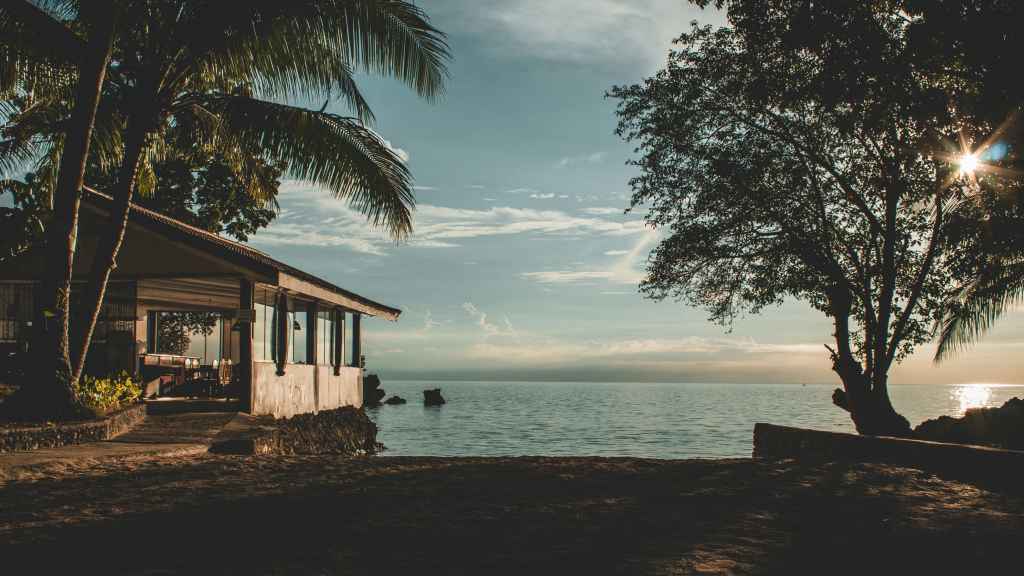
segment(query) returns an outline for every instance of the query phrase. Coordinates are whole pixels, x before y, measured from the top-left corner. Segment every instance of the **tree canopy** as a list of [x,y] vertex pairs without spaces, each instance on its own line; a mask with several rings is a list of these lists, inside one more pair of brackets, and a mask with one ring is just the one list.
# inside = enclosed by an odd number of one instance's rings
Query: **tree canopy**
[[845,385],[833,396],[862,432],[909,433],[908,423],[891,408],[886,387],[889,368],[930,338],[944,298],[953,290],[952,275],[959,248],[973,246],[976,236],[955,245],[945,242],[950,215],[978,182],[959,174],[955,158],[987,128],[968,125],[973,118],[960,107],[961,95],[974,90],[968,77],[935,74],[916,58],[911,36],[914,22],[896,1],[817,3],[783,0],[726,2],[730,27],[696,26],[679,38],[665,68],[641,84],[613,88],[611,95],[620,100],[618,134],[637,145],[639,176],[632,180],[634,209],[646,206],[648,222],[665,233],[652,255],[641,291],[655,299],[674,298],[708,309],[712,319],[724,323],[792,297],[833,318],[835,342],[829,348],[834,368]]

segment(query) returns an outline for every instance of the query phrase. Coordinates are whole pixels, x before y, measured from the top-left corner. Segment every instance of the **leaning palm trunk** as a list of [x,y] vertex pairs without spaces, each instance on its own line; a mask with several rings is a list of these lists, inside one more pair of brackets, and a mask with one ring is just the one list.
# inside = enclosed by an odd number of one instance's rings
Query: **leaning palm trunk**
[[101,237],[85,291],[81,321],[82,331],[74,364],[74,378],[80,378],[84,370],[93,334],[101,312],[106,290],[111,273],[117,267],[117,258],[125,236],[135,189],[139,167],[149,134],[145,126],[136,122],[129,128],[125,143],[125,152],[118,180],[113,191],[113,202],[110,213],[110,225],[105,235]]
[[71,366],[69,332],[71,282],[77,242],[79,211],[85,170],[95,118],[107,67],[112,51],[114,31],[113,18],[107,13],[97,19],[92,29],[80,70],[74,106],[62,152],[57,185],[54,191],[54,216],[47,231],[46,244],[47,264],[41,282],[35,327],[36,336],[34,368],[35,384],[25,393],[34,396],[32,410],[43,416],[69,417],[83,414],[85,410],[75,392],[76,375]]

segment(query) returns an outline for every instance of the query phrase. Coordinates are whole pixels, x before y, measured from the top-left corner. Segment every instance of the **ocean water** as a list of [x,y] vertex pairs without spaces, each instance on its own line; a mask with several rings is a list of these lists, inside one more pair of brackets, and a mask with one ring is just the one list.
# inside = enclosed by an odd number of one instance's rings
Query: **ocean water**
[[[408,404],[368,409],[369,414],[379,427],[378,439],[388,448],[383,455],[458,456],[625,456],[673,459],[747,457],[752,453],[752,431],[755,422],[854,432],[850,418],[831,403],[832,385],[657,383],[590,383],[385,381],[381,387],[408,400]],[[998,406],[1013,396],[1024,397],[1024,385],[949,385],[891,386],[893,405],[914,424],[943,414],[959,416],[969,407]],[[422,389],[440,388],[448,403],[440,407],[423,407]]]

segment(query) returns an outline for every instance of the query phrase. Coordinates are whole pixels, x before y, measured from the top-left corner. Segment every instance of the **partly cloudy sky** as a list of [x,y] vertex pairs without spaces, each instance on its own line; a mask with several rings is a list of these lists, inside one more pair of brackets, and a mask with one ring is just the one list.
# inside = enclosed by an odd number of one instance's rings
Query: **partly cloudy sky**
[[[673,39],[694,20],[720,21],[714,12],[702,12],[679,0],[433,0],[420,3],[450,37],[455,59],[446,97],[436,105],[420,101],[393,81],[364,78],[361,84],[379,120],[375,128],[404,156],[416,178],[417,209],[414,234],[407,244],[395,245],[344,204],[305,182],[288,181],[281,190],[282,217],[253,239],[256,247],[359,293],[404,310],[398,323],[375,320],[365,323],[368,366],[386,378],[539,379],[776,382],[835,382],[824,347],[832,334],[827,318],[795,302],[739,321],[730,332],[706,321],[706,314],[674,302],[647,302],[636,292],[646,259],[659,237],[643,225],[642,214],[625,214],[633,169],[625,165],[632,149],[614,136],[614,103],[603,96],[613,85],[637,82],[660,67]],[[941,369],[931,367],[928,348],[894,373],[895,382],[1019,382],[1024,336],[1018,312],[970,355]]]

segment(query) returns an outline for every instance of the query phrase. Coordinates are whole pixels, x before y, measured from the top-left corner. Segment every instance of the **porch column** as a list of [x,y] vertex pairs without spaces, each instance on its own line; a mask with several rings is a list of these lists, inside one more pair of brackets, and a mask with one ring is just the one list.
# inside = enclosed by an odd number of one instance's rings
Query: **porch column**
[[310,364],[315,366],[319,364],[318,360],[318,356],[320,344],[319,342],[318,309],[318,304],[314,301],[309,303],[307,309],[307,357]]
[[353,313],[352,316],[353,320],[352,333],[352,367],[361,367],[361,363],[360,359],[361,355],[361,313]]
[[288,350],[289,336],[292,328],[288,320],[288,298],[287,293],[282,290],[277,294],[276,311],[276,342],[275,359],[277,368],[276,375],[281,376],[285,375],[285,368],[288,361]]
[[253,375],[253,312],[254,307],[253,286],[252,282],[244,278],[240,280],[239,308],[242,313],[247,315],[248,319],[243,318],[239,319],[239,363],[237,367],[237,382],[239,386],[239,395],[240,407],[243,412],[251,413],[252,409]]
[[334,324],[334,335],[333,342],[334,351],[332,362],[335,376],[339,376],[341,367],[344,365],[344,345],[344,329],[345,315],[343,310],[336,308],[333,310]]

